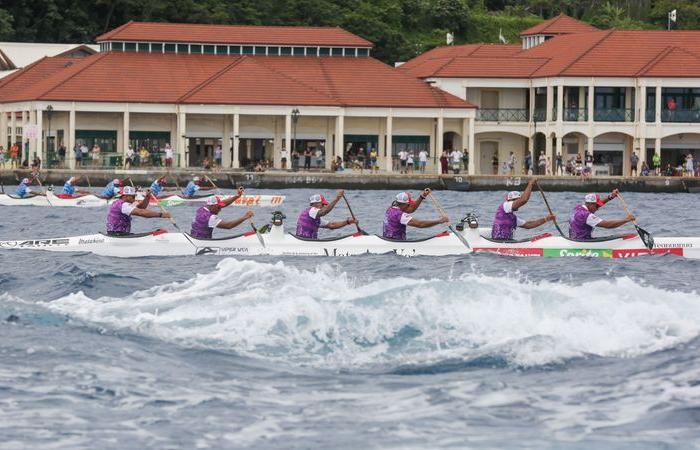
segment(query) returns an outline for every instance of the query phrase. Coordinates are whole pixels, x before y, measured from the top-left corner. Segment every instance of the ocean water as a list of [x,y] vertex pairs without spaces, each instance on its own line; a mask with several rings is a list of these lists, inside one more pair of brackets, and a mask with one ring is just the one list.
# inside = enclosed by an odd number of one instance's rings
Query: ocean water
[[[87,255],[0,251],[0,448],[140,449],[145,448],[534,448],[598,448],[615,449],[700,448],[700,262],[667,255],[623,260],[520,258],[491,255],[405,258],[393,255],[340,258],[149,258],[125,260]],[[106,212],[102,209],[0,207],[0,239],[68,236],[102,231]],[[657,235],[700,236],[700,203],[696,195],[630,194],[626,196],[642,226]],[[468,211],[477,211],[486,226],[505,193],[438,192],[437,196],[455,221]],[[353,191],[346,194],[366,231],[380,232],[383,213],[395,191]],[[289,230],[312,190],[283,190]],[[557,192],[548,198],[563,223],[582,194]],[[520,215],[528,219],[546,214],[541,198],[535,194]],[[191,205],[171,209],[184,229],[196,209]],[[166,225],[166,221],[135,219],[135,232]],[[603,218],[624,216],[616,200],[601,210]],[[437,215],[427,201],[415,216],[428,218]],[[255,209],[258,226],[269,220],[270,209]],[[330,217],[345,218],[348,210],[340,203]],[[228,219],[245,211],[231,206],[222,215]],[[442,230],[409,230],[418,237]]]

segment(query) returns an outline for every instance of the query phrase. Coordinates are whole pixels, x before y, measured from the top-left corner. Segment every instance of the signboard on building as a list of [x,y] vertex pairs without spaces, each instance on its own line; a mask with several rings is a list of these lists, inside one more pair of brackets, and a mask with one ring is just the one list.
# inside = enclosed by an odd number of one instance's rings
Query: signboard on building
[[37,125],[33,124],[25,124],[23,127],[23,132],[22,133],[23,139],[35,139],[38,137],[39,133],[39,129]]

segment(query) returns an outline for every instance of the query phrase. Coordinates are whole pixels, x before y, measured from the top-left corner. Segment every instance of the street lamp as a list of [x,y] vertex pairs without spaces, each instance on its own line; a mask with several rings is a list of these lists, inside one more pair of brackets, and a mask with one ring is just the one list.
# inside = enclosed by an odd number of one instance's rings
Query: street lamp
[[[291,116],[293,125],[293,138],[292,153],[297,151],[296,143],[297,129],[297,124],[300,116],[300,112],[298,108],[294,108],[291,112]],[[293,156],[295,155],[291,154],[290,155],[292,158],[292,162],[299,160]],[[297,169],[298,168],[292,168]]]
[[49,161],[49,154],[50,156],[49,146],[51,130],[51,122],[52,114],[54,109],[51,104],[46,107],[48,123],[48,130],[46,136],[46,147],[45,145],[46,151],[46,161],[45,161],[48,165]]

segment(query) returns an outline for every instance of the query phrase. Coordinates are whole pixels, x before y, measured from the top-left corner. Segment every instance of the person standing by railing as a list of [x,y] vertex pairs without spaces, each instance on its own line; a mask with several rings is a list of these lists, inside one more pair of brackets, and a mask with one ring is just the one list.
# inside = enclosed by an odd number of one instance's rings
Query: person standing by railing
[[166,168],[170,168],[172,167],[173,159],[173,150],[170,145],[169,143],[166,143],[164,148],[165,154],[165,164]]
[[555,175],[564,175],[563,162],[563,161],[561,153],[557,153],[555,161],[555,171],[556,169]]
[[638,170],[639,158],[635,151],[633,152],[630,159],[631,167],[631,175],[633,176],[637,176]]
[[660,177],[661,171],[661,159],[660,154],[655,152],[652,158],[652,163],[655,175]]

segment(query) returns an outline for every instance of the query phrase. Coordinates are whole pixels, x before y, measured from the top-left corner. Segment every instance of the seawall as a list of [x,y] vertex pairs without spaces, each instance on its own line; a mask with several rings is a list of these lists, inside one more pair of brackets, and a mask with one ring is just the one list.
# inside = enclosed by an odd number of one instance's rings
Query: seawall
[[[414,174],[410,175],[392,174],[305,172],[271,171],[260,173],[234,171],[217,171],[205,173],[221,188],[234,188],[240,186],[251,188],[280,189],[316,187],[326,189],[405,189],[416,190],[428,187],[438,190],[477,191],[510,190],[527,183],[528,176],[458,175]],[[615,177],[600,176],[584,179],[568,176],[538,176],[540,185],[548,191],[605,192],[616,188],[630,192],[677,193],[685,192],[700,193],[700,178],[684,177]],[[76,170],[52,169],[41,172],[42,184],[60,186],[68,177],[79,175],[83,177],[79,186],[101,187],[114,178],[130,177],[136,186],[147,186],[158,176],[167,175],[168,184],[184,186],[194,175],[203,175],[202,171],[179,169],[168,172],[161,170]],[[14,185],[30,172],[21,170],[1,170],[0,177],[3,185]]]

